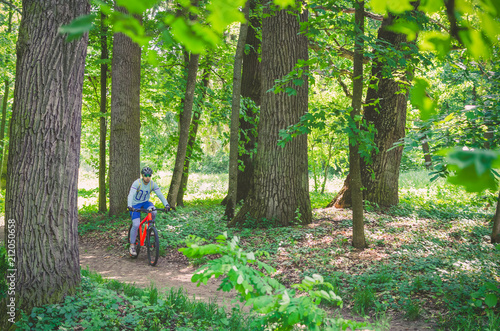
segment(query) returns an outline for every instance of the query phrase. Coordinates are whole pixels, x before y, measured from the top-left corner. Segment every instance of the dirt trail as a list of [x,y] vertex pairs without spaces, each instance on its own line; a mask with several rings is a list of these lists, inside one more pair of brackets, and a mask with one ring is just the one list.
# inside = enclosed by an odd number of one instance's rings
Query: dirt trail
[[154,267],[148,266],[147,253],[142,249],[137,259],[130,258],[128,253],[115,250],[108,251],[101,248],[94,248],[90,245],[80,243],[80,264],[83,269],[89,268],[92,271],[96,271],[104,277],[108,279],[114,279],[121,282],[130,283],[142,288],[148,287],[153,282],[158,289],[162,291],[169,290],[171,287],[178,288],[182,287],[187,293],[189,298],[193,298],[205,301],[216,301],[220,304],[231,305],[231,301],[235,298],[235,294],[220,291],[216,291],[221,281],[211,278],[206,285],[202,285],[198,286],[190,280],[196,269],[183,262],[170,262],[168,258],[164,257],[160,257],[157,265]]

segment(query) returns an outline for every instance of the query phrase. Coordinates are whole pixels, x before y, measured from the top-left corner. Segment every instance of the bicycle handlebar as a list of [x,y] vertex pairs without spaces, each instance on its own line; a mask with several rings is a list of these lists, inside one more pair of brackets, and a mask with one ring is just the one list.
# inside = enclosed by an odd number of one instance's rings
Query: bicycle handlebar
[[169,209],[165,208],[162,208],[162,209],[154,207],[152,210],[150,210],[142,208],[137,209],[133,208],[127,210],[133,212],[138,212],[149,213],[153,211],[160,211],[167,212],[173,210],[175,210],[175,208],[171,207]]

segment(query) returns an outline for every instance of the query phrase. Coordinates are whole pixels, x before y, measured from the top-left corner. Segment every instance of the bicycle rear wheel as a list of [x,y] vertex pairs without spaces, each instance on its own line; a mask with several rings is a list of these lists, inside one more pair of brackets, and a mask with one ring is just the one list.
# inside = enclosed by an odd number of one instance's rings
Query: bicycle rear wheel
[[[139,230],[136,237],[135,246],[136,244],[136,251],[137,255],[135,256],[129,254],[131,258],[135,258],[134,259],[138,257],[140,250],[140,245]],[[130,225],[128,233],[127,242],[130,243],[130,236],[132,228],[132,225]]]
[[148,231],[147,240],[146,240],[148,259],[149,263],[151,266],[155,266],[157,264],[159,256],[159,239],[157,231],[155,227],[150,227]]

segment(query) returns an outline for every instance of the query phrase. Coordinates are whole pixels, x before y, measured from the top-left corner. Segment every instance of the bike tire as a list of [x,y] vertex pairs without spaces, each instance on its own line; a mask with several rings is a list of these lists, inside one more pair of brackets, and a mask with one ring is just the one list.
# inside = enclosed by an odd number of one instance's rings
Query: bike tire
[[[140,245],[139,230],[136,237],[135,245],[136,243],[136,250],[137,254],[138,255],[134,256],[129,253],[130,257],[136,259],[139,255],[141,246]],[[128,233],[127,242],[130,243],[130,236],[132,228],[132,225],[130,225]]]
[[147,241],[146,245],[147,247],[148,261],[151,266],[156,266],[159,256],[159,240],[158,233],[155,227],[150,227],[148,230]]

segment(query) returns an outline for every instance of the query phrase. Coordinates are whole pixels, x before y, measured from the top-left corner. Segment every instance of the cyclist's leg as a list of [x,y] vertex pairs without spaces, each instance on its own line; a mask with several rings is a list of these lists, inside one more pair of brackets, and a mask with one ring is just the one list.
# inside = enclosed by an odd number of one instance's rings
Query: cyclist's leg
[[[130,232],[130,237],[129,239],[131,244],[135,243],[138,232],[138,231],[140,224],[140,213],[138,212],[130,212],[130,213],[132,220],[132,228]],[[132,206],[133,208],[138,209],[143,208],[144,203],[143,203]]]
[[[148,201],[144,203],[144,207],[142,208],[148,209],[150,207],[154,207],[154,204],[152,202]],[[156,217],[157,211],[155,210],[151,212],[152,216],[152,220],[154,221]]]

